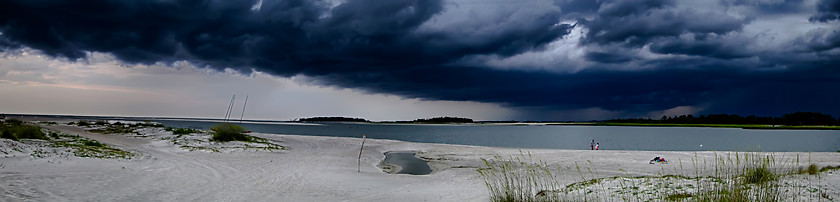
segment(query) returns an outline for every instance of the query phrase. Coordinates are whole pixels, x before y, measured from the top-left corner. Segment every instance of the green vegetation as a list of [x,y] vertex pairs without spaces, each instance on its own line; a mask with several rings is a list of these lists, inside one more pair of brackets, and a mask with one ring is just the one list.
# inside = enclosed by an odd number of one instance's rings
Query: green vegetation
[[[791,167],[777,164],[777,158],[771,154],[767,155],[759,153],[747,152],[745,153],[729,153],[722,156],[716,154],[714,162],[699,161],[695,156],[694,165],[696,177],[688,177],[676,175],[663,175],[659,177],[625,177],[589,178],[581,168],[576,166],[578,176],[562,176],[552,171],[563,169],[540,162],[538,163],[525,162],[520,158],[508,158],[496,157],[490,160],[484,160],[485,166],[478,169],[489,191],[491,201],[609,201],[614,200],[637,201],[781,201],[802,200],[800,193],[816,193],[805,197],[820,197],[827,200],[826,194],[821,194],[819,189],[811,187],[809,183],[785,180],[780,180],[793,175],[808,173],[817,173],[840,168],[828,166],[820,169],[813,163],[806,171],[794,172],[784,169]],[[575,179],[580,181],[563,186],[558,184],[558,178]],[[798,157],[796,162],[783,160],[783,164],[798,163]],[[714,171],[710,176],[700,173]]]
[[169,131],[176,135],[182,135],[194,133],[198,133],[202,132],[196,129],[184,128],[180,128],[166,127],[165,130],[168,131]]
[[512,158],[504,159],[501,157],[497,156],[491,160],[483,159],[486,167],[478,168],[479,174],[484,178],[486,187],[489,189],[491,201],[558,201],[562,198],[554,192],[562,187],[550,171],[548,165],[544,163],[524,163],[521,158]]
[[71,149],[74,155],[79,157],[100,158],[130,158],[136,155],[136,154],[109,146],[101,143],[97,141],[84,138],[74,135],[69,135],[57,134],[61,137],[51,142],[54,147],[66,148]]
[[41,128],[37,126],[33,125],[26,124],[19,120],[12,119],[0,123],[0,137],[8,139],[16,140],[23,139],[40,139],[47,140],[48,138],[43,132]]
[[135,127],[130,126],[132,125],[112,124],[103,124],[102,123],[101,128],[92,129],[88,131],[97,133],[108,134],[122,134],[133,133],[135,129],[138,129]]
[[251,141],[251,137],[243,133],[247,130],[245,128],[240,126],[228,123],[222,123],[224,124],[219,124],[211,128],[213,132],[213,136],[212,136],[211,140],[216,141],[222,142],[233,141]]
[[807,173],[811,175],[816,175],[820,170],[816,164],[810,164],[804,173]]
[[834,170],[840,170],[840,165],[836,166],[827,166],[820,169],[819,172],[824,172]]
[[[780,128],[787,129],[840,129],[840,121],[829,115],[825,114],[810,112],[797,112],[782,115],[781,117],[768,117],[748,116],[744,117],[737,115],[720,114],[704,115],[696,117],[692,115],[673,116],[673,117],[664,116],[660,119],[645,119],[641,118],[631,119],[616,119],[604,121],[611,124],[626,123],[634,125],[655,124],[653,126],[673,126],[704,127],[727,127],[748,128],[757,127],[757,129],[778,129],[780,125],[784,125]],[[676,124],[674,125],[656,125],[658,124]],[[796,126],[805,126],[804,128]]]
[[[79,120],[81,121],[77,121],[79,122],[74,125],[77,125],[83,127],[92,125],[94,125],[89,122],[84,120]],[[74,123],[72,122],[68,123],[71,125]]]

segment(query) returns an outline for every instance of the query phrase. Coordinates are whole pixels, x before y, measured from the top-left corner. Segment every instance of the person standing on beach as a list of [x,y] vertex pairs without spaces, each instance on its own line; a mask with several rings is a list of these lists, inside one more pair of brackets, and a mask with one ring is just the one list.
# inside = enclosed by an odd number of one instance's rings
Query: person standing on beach
[[595,150],[595,143],[594,138],[591,142],[590,146],[591,150]]
[[599,150],[600,144],[601,143],[596,143],[595,148],[595,150]]

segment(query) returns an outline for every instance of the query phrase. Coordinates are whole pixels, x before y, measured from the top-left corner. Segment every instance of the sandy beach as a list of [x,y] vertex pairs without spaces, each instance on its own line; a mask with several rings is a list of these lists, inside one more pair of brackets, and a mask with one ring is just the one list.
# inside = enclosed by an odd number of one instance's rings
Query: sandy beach
[[[73,120],[58,120],[59,124],[40,124],[44,129],[91,139],[136,154],[130,158],[86,158],[54,152],[43,152],[35,140],[17,142],[1,138],[0,178],[0,201],[280,201],[488,201],[490,196],[482,178],[476,170],[485,165],[483,160],[498,157],[502,159],[519,158],[522,162],[539,162],[557,169],[560,184],[569,184],[595,178],[677,175],[694,176],[696,172],[711,173],[715,170],[707,165],[728,152],[703,151],[695,152],[662,151],[564,150],[499,148],[457,145],[418,143],[389,140],[367,139],[362,153],[360,171],[357,173],[357,160],[362,139],[354,138],[302,136],[286,134],[250,134],[281,145],[283,149],[271,150],[254,149],[250,147],[221,146],[215,151],[186,149],[171,140],[172,133],[159,128],[144,128],[131,135],[93,133],[81,127],[62,124]],[[433,173],[425,175],[389,174],[383,168],[384,153],[390,151],[411,151],[431,165]],[[840,152],[808,153],[771,153],[779,162],[780,167],[793,168],[815,164],[819,166],[840,166]],[[840,196],[840,171],[821,173],[820,178],[805,176],[788,178],[818,190],[815,199],[828,197],[836,201]],[[669,164],[648,164],[653,156],[667,157]]]

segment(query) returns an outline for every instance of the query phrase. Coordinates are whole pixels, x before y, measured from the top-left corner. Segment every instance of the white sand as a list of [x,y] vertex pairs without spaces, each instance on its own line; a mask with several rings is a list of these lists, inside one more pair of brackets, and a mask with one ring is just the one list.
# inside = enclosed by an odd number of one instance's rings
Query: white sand
[[[487,201],[489,196],[483,180],[475,170],[484,164],[480,158],[491,158],[496,155],[506,157],[522,157],[544,162],[565,171],[560,178],[561,183],[566,184],[581,181],[581,174],[588,179],[615,176],[656,176],[667,174],[696,175],[692,162],[714,161],[715,152],[613,151],[519,149],[419,143],[385,140],[368,139],[362,156],[361,172],[357,172],[357,160],[361,138],[324,137],[266,134],[257,133],[252,135],[278,141],[288,149],[283,151],[232,150],[223,152],[189,151],[165,141],[155,139],[91,133],[75,126],[53,125],[46,128],[93,139],[142,155],[132,159],[96,159],[54,155],[43,158],[34,158],[23,152],[13,151],[0,158],[0,201],[34,200],[39,201],[321,201]],[[429,160],[435,171],[429,175],[386,174],[379,167],[386,151],[417,151],[421,158]],[[801,161],[797,166],[806,166],[811,162],[821,166],[840,165],[840,153],[775,153],[777,158],[791,159],[799,155]],[[819,188],[837,201],[840,186],[840,177],[836,174],[825,174],[819,179]],[[647,164],[653,156],[665,156],[670,164]],[[584,169],[583,174],[577,172],[576,166]]]

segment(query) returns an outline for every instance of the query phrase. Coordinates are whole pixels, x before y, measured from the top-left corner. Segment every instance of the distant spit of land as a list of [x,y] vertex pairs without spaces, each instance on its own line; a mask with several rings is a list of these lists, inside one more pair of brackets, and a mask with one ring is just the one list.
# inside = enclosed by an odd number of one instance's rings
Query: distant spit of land
[[426,119],[418,119],[411,121],[391,121],[375,122],[360,118],[338,117],[321,117],[303,118],[296,120],[300,122],[350,122],[383,123],[426,124],[462,124],[466,123],[481,124],[526,124],[531,125],[535,124],[554,125],[581,125],[604,126],[631,126],[654,127],[706,127],[729,128],[756,129],[784,129],[788,130],[793,129],[816,130],[840,130],[840,120],[826,114],[811,112],[796,112],[777,117],[746,116],[723,114],[717,114],[697,116],[689,115],[674,116],[672,117],[664,116],[660,119],[643,118],[623,119],[616,119],[601,121],[590,121],[582,122],[568,121],[564,122],[554,121],[475,121],[469,118],[453,117],[438,117]]

